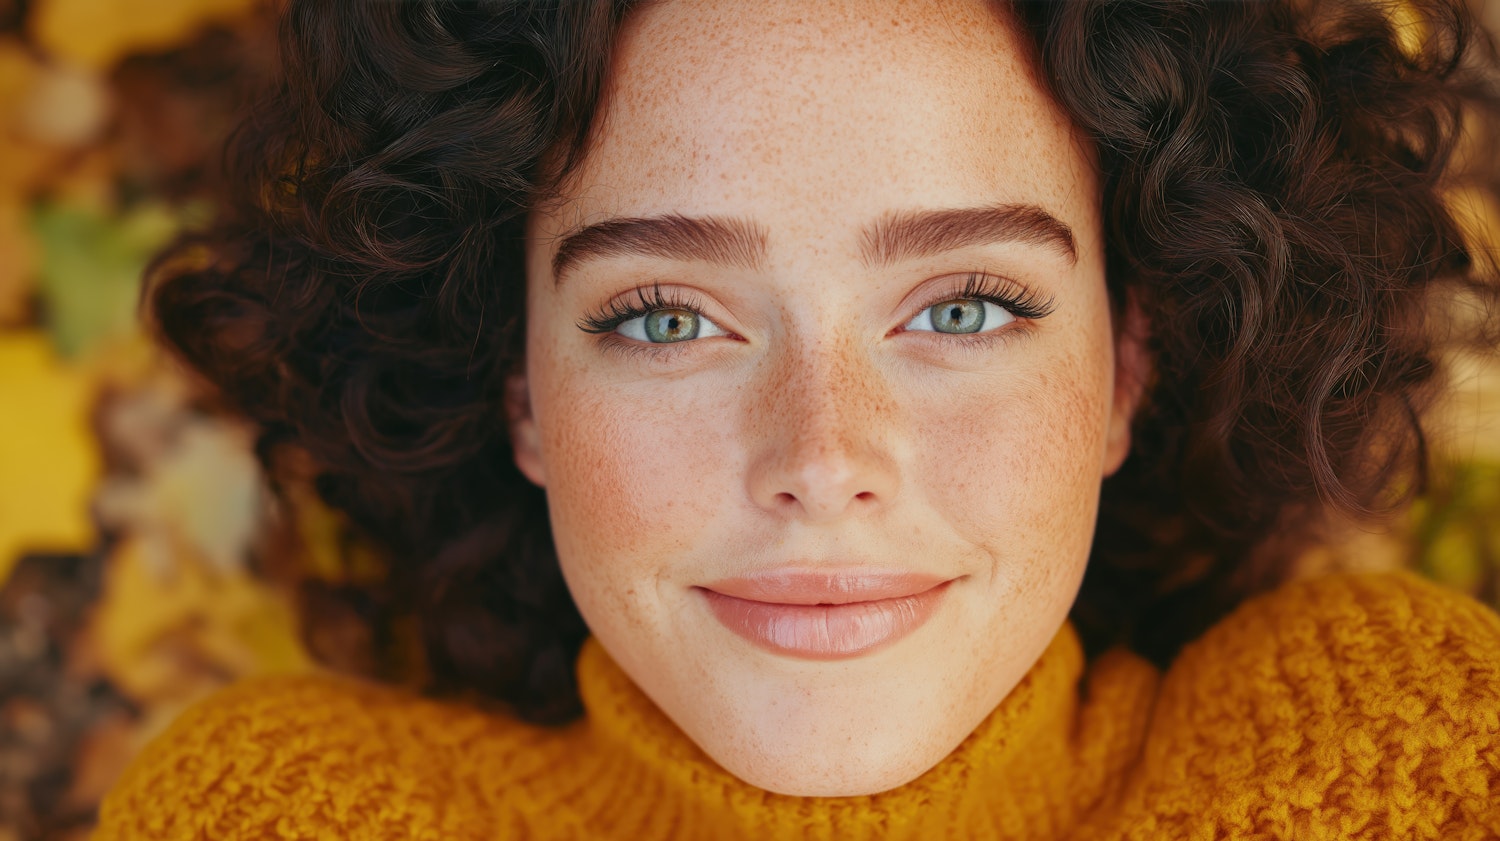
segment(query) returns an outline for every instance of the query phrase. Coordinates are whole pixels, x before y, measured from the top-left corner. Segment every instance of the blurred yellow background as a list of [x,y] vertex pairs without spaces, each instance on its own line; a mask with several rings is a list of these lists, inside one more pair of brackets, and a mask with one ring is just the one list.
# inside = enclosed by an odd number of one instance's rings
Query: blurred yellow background
[[[98,798],[137,749],[187,705],[237,677],[315,667],[298,635],[288,597],[271,584],[264,567],[293,552],[304,567],[332,569],[346,537],[337,519],[307,499],[288,512],[272,502],[251,452],[251,431],[202,410],[185,378],[141,337],[134,321],[138,279],[147,259],[183,225],[205,215],[217,149],[247,92],[270,71],[274,0],[0,0],[0,840],[86,837]],[[1360,529],[1305,558],[1304,567],[1408,565],[1500,605],[1500,364],[1468,357],[1452,364],[1453,398],[1439,417],[1440,474],[1435,488],[1406,519],[1380,533]],[[1500,233],[1500,210],[1467,196],[1455,197],[1478,227]],[[1484,13],[1500,25],[1500,0],[1493,0]]]

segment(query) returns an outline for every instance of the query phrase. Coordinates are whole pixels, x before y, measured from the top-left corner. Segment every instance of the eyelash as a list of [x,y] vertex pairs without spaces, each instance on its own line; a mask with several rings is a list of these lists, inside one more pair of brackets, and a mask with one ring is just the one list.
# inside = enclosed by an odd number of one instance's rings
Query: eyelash
[[926,308],[951,300],[964,299],[986,301],[1007,310],[1017,319],[1038,320],[1050,314],[1054,308],[1054,298],[1045,298],[1007,279],[977,271],[968,274],[962,288],[931,301]]
[[610,333],[626,322],[661,309],[682,309],[701,314],[702,307],[701,302],[672,290],[664,293],[659,285],[635,289],[637,303],[627,303],[619,300],[611,301],[606,309],[586,317],[578,323],[578,327],[585,332],[595,334]]
[[[1054,310],[1054,298],[1044,298],[1012,281],[980,271],[974,271],[967,275],[962,286],[937,297],[920,309],[925,309],[947,301],[960,299],[986,301],[1007,310],[1019,320],[1039,321]],[[703,305],[696,299],[675,290],[663,291],[658,284],[637,289],[635,302],[615,300],[598,312],[587,316],[578,323],[579,330],[593,334],[610,334],[627,321],[664,309],[682,309],[701,314]],[[638,342],[622,339],[621,344],[632,350],[656,352],[672,347],[668,344],[643,346]],[[1006,330],[951,337],[963,342],[985,341],[995,338],[992,334]]]

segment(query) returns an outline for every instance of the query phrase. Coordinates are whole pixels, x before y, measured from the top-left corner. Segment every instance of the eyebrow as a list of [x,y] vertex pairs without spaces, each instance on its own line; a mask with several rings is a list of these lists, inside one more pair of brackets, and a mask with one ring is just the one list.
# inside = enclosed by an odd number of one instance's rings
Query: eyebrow
[[978,208],[907,212],[888,214],[863,234],[861,245],[866,262],[876,266],[885,266],[899,261],[931,256],[960,248],[1005,242],[1020,242],[1054,248],[1075,263],[1077,258],[1075,241],[1069,226],[1038,206],[1027,204],[1002,204]]
[[554,279],[559,283],[566,271],[587,260],[624,255],[635,255],[699,261],[759,269],[765,262],[767,235],[761,227],[743,220],[723,217],[692,217],[670,214],[661,216],[641,218],[617,218],[586,226],[564,237],[552,261]]
[[[586,261],[624,255],[633,255],[740,266],[753,269],[762,267],[766,260],[768,236],[764,229],[750,221],[728,217],[692,217],[672,214],[651,217],[611,219],[583,227],[564,236],[551,264],[557,284],[569,270]],[[861,253],[866,263],[877,267],[972,246],[1006,242],[1022,242],[1052,248],[1076,262],[1076,246],[1070,227],[1035,204],[1002,204],[987,207],[889,213],[861,233]]]

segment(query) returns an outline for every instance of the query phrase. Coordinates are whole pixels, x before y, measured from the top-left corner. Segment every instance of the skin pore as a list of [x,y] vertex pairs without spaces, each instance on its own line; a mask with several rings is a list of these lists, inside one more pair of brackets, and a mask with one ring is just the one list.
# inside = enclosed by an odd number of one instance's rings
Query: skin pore
[[[527,365],[510,407],[518,466],[547,492],[557,553],[571,592],[592,632],[641,689],[715,761],[747,783],[788,795],[825,796],[871,794],[910,782],[950,753],[1019,682],[1063,625],[1085,570],[1102,480],[1124,459],[1139,373],[1137,344],[1116,342],[1105,284],[1099,189],[1089,150],[1042,88],[1002,5],[981,0],[873,4],[860,0],[750,3],[665,0],[635,11],[619,39],[602,118],[583,164],[528,224]],[[951,581],[931,617],[907,636],[851,657],[817,661],[753,646],[717,619],[702,588],[715,580],[789,568],[910,572]]]

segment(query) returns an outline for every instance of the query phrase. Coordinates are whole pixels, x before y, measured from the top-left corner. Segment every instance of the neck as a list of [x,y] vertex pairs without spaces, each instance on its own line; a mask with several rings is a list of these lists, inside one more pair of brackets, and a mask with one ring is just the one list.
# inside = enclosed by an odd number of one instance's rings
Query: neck
[[1065,625],[1026,677],[960,746],[933,768],[906,785],[878,794],[858,797],[802,798],[770,793],[741,782],[717,766],[648,699],[591,638],[586,644],[579,660],[580,685],[588,721],[575,731],[578,788],[569,793],[573,803],[591,800],[587,825],[615,827],[638,838],[666,837],[679,827],[712,827],[716,838],[776,838],[905,839],[1001,835],[1034,838],[1051,838],[1070,825],[1080,809],[1098,798],[1105,769],[1082,762],[1077,749],[1078,685],[1085,666],[1081,646],[1071,625]]

